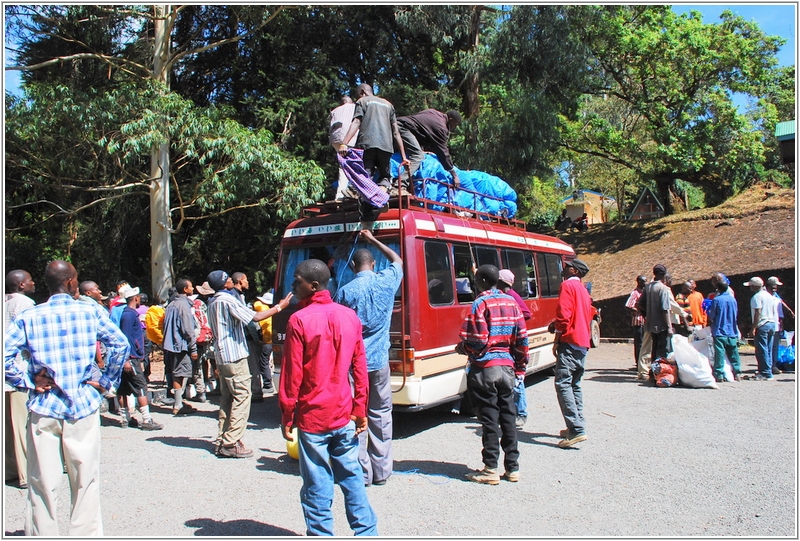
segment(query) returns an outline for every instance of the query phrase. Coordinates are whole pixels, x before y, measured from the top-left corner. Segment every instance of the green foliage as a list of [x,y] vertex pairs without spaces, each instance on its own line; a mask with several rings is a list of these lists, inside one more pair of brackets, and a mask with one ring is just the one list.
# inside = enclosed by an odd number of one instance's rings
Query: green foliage
[[[288,156],[275,145],[272,134],[262,129],[247,129],[228,117],[223,107],[199,108],[153,83],[141,87],[123,86],[109,92],[77,92],[63,86],[33,84],[26,86],[26,100],[7,101],[6,189],[8,229],[24,231],[47,225],[54,248],[70,253],[82,267],[107,276],[131,273],[143,284],[148,271],[148,209],[150,151],[165,141],[171,142],[173,184],[178,188],[173,201],[172,225],[179,233],[184,224],[218,217],[238,208],[254,208],[272,224],[284,223],[321,195],[324,180],[321,170],[314,164]],[[97,238],[109,239],[111,246],[126,248],[107,255],[102,252],[110,245],[96,243]],[[183,249],[176,249],[176,268],[182,268]]]

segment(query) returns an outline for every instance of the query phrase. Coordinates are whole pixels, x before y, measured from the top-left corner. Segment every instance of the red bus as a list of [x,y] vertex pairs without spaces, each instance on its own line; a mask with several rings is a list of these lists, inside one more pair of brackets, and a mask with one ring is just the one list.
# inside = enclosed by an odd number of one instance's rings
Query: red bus
[[[398,253],[403,259],[404,277],[395,297],[390,333],[391,341],[390,360],[394,409],[416,411],[459,399],[466,390],[466,357],[454,352],[462,322],[474,299],[474,270],[484,263],[510,269],[515,275],[514,287],[534,314],[527,322],[529,349],[528,374],[552,367],[555,362],[552,352],[553,335],[548,332],[548,325],[554,319],[563,263],[575,257],[574,249],[560,239],[526,231],[524,223],[438,203],[432,201],[405,196],[391,198],[389,208],[369,222],[362,222],[356,202],[318,204],[305,210],[305,216],[287,226],[282,242],[275,287],[276,299],[290,292],[295,266],[304,259],[315,258],[329,263],[332,277],[328,287],[332,293],[355,276],[347,263],[355,249],[365,247],[371,249],[376,260],[376,272],[387,266],[388,262],[377,250],[363,242],[356,243],[358,229],[370,227],[377,238]],[[273,317],[273,345],[276,362],[280,362],[287,318],[296,309],[294,304]],[[592,323],[593,346],[599,341],[599,313]]]

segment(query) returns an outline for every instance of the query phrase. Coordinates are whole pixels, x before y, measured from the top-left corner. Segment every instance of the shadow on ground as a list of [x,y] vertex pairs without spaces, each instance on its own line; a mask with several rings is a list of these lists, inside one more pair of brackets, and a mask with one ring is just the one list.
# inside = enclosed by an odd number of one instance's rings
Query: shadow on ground
[[200,518],[187,521],[184,525],[194,528],[199,528],[193,535],[198,536],[227,537],[252,536],[256,537],[265,536],[298,536],[303,535],[286,529],[255,521],[245,519],[226,521],[219,521],[208,518]]

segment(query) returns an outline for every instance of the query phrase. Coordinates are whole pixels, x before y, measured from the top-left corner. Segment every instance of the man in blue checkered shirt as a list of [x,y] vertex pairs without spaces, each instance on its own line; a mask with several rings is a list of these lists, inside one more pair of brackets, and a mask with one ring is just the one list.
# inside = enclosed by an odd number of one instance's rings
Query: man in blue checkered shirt
[[[29,502],[25,525],[25,535],[60,536],[57,520],[58,492],[65,466],[69,478],[72,506],[67,536],[103,536],[99,494],[100,434],[99,407],[106,391],[118,385],[123,365],[129,353],[129,344],[121,330],[111,322],[103,307],[74,300],[78,289],[78,273],[69,262],[56,260],[45,268],[45,280],[52,296],[48,301],[20,313],[7,329],[5,336],[5,382],[16,388],[30,391],[28,431],[28,464]],[[102,342],[107,348],[105,371],[101,372],[95,363],[96,341]],[[24,350],[30,354],[28,370],[21,369],[15,362],[17,353]]]

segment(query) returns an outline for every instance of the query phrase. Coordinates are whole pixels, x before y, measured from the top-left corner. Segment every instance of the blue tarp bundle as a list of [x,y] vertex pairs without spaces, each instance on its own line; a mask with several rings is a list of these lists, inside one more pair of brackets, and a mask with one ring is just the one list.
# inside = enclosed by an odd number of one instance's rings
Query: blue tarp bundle
[[[414,176],[414,191],[416,196],[445,203],[451,202],[458,206],[481,212],[513,218],[517,211],[517,194],[507,183],[500,178],[481,171],[463,170],[457,169],[461,188],[500,199],[493,199],[466,192],[460,189],[456,191],[454,198],[448,198],[447,192],[453,188],[434,182],[423,182],[422,179],[431,178],[443,181],[449,185],[451,181],[451,175],[447,173],[435,155],[426,154],[425,158]],[[400,161],[399,153],[392,155],[391,164],[391,173],[393,177],[397,178]],[[434,206],[435,211],[444,207]]]

